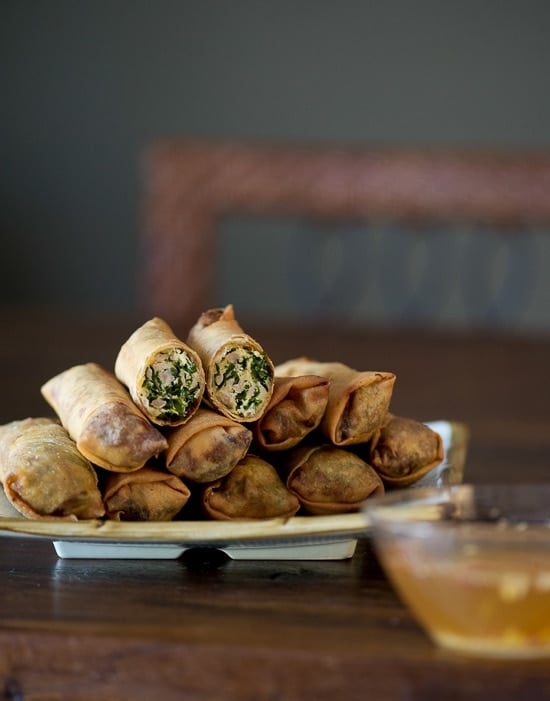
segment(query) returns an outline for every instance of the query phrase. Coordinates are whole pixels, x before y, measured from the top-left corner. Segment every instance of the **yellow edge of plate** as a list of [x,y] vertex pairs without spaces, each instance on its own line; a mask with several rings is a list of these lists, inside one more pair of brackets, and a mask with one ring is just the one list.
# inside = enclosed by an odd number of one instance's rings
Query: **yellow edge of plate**
[[278,518],[253,521],[182,521],[160,522],[126,522],[91,520],[70,522],[49,520],[33,520],[21,518],[0,518],[0,532],[8,532],[12,534],[39,536],[54,538],[88,540],[112,540],[120,542],[217,543],[248,540],[292,538],[322,535],[349,534],[361,533],[367,529],[368,523],[366,516],[360,512],[351,514],[320,516],[298,516],[287,519]]

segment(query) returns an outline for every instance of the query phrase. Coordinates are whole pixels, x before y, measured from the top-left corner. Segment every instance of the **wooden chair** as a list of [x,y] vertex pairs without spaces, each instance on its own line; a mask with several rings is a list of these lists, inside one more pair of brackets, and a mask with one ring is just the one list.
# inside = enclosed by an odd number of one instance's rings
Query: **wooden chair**
[[434,149],[381,149],[227,141],[174,139],[155,142],[145,152],[142,171],[143,217],[141,257],[141,291],[143,307],[148,313],[162,316],[174,324],[185,326],[204,309],[221,304],[213,295],[222,220],[238,214],[291,216],[331,222],[385,220],[415,227],[461,222],[502,227],[515,234],[526,227],[550,225],[550,155],[516,151],[486,152]]

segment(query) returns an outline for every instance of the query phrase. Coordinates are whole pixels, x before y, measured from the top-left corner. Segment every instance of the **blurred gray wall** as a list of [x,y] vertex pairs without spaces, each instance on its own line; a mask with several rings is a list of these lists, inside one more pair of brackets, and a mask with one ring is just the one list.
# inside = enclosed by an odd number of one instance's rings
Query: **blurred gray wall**
[[138,267],[138,158],[143,145],[158,135],[220,136],[345,142],[372,145],[550,146],[550,3],[546,0],[332,0],[158,0],[0,0],[0,135],[1,139],[0,200],[0,303],[32,303],[124,312],[135,308]]

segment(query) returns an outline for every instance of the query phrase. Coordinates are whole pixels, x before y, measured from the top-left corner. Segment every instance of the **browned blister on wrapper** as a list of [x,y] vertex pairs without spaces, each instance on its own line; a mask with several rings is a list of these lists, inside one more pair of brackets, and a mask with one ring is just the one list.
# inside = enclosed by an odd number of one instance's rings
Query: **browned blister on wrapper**
[[105,469],[120,472],[129,472],[143,467],[151,458],[159,455],[167,446],[166,440],[135,405],[127,391],[114,375],[95,363],[89,363],[69,368],[42,385],[42,394],[55,411],[82,454],[95,464]]
[[252,432],[242,424],[208,408],[201,407],[190,420],[183,425],[169,430],[165,434],[169,444],[165,456],[166,469],[184,479],[199,483],[211,482],[228,474],[233,468],[246,454],[252,441]]
[[443,442],[441,436],[424,423],[411,418],[389,415],[386,422],[380,429],[368,448],[368,460],[380,475],[386,485],[394,487],[404,487],[414,483],[441,463],[444,456]]
[[344,513],[358,510],[365,500],[371,496],[384,494],[384,487],[381,479],[375,470],[357,455],[345,449],[327,444],[319,445],[301,445],[290,452],[285,461],[286,483],[289,490],[296,494],[304,511],[313,515]]
[[300,507],[299,501],[285,486],[275,468],[269,463],[255,455],[247,455],[228,475],[205,488],[202,495],[203,510],[209,518],[220,520],[247,520],[280,517],[290,517],[296,514]]
[[106,516],[112,520],[127,521],[171,521],[183,508],[187,503],[191,494],[189,488],[176,476],[157,468],[146,466],[135,472],[123,474],[110,473],[106,475],[103,487],[103,494],[106,510]]

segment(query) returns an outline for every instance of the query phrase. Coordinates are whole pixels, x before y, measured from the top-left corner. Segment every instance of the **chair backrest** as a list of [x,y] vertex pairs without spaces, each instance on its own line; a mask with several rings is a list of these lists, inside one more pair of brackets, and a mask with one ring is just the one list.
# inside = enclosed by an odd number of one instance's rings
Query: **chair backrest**
[[190,322],[204,309],[221,303],[213,297],[221,224],[224,218],[241,215],[284,216],[331,222],[384,221],[412,227],[462,223],[504,228],[515,234],[528,228],[550,225],[550,154],[511,151],[485,152],[443,149],[372,149],[318,145],[270,144],[251,142],[176,139],[156,141],[147,148],[142,165],[142,209],[141,292],[144,309],[180,325]]

